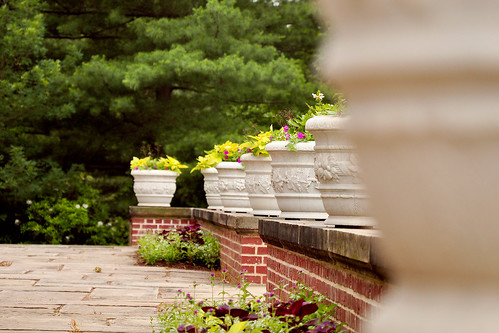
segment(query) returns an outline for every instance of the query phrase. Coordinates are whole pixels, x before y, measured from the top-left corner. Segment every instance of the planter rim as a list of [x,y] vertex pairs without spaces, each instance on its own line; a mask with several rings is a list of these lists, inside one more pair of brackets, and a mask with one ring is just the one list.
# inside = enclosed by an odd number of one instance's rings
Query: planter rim
[[154,175],[161,176],[159,175],[172,176],[177,176],[180,174],[176,172],[169,170],[132,170],[131,173],[132,177],[134,175]]
[[243,167],[241,163],[237,162],[222,161],[215,166],[215,168],[220,169],[218,168],[229,169],[243,169]]
[[350,121],[349,116],[327,115],[320,115],[312,118],[307,121],[305,126],[306,130],[310,131],[317,130],[344,130],[346,123]]
[[[288,141],[274,141],[267,144],[265,149],[268,151],[289,151],[287,147],[285,146],[290,142]],[[308,141],[306,142],[300,142],[295,145],[296,149],[300,151],[308,151],[312,152],[314,151],[315,141]]]
[[199,171],[203,174],[218,174],[218,172],[215,167],[211,167],[209,168],[202,169]]
[[254,154],[250,153],[246,153],[241,156],[241,161],[270,161],[272,160],[270,156],[255,156]]

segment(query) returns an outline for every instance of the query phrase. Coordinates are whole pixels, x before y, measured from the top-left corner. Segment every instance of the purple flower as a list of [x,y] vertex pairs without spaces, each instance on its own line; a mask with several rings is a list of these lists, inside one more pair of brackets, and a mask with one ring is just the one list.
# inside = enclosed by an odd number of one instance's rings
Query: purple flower
[[211,276],[214,277],[216,275],[213,273],[211,273]]
[[283,127],[284,132],[288,132],[289,131],[289,127],[287,125]]
[[224,268],[224,269],[221,271],[225,273],[225,272],[228,270]]
[[229,153],[226,149],[224,152],[224,155],[228,155]]
[[242,286],[240,284],[236,287],[238,288],[242,288]]
[[237,160],[238,163],[241,163],[241,161],[239,157]]
[[306,137],[303,133],[299,132],[298,131],[297,136],[299,139],[302,139]]
[[270,138],[269,136],[269,140],[272,141],[273,139],[272,135]]

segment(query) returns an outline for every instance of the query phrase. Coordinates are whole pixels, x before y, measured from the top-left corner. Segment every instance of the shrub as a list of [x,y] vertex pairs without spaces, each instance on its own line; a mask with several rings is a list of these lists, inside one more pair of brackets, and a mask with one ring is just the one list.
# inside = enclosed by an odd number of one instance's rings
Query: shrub
[[201,230],[199,225],[187,226],[183,228],[166,230],[158,234],[154,233],[149,233],[138,239],[139,249],[139,254],[147,264],[155,264],[159,261],[163,261],[168,264],[176,262],[186,262],[193,265],[197,265],[215,269],[219,267],[219,256],[220,246],[218,240],[209,233]]
[[[286,332],[295,333],[301,332],[314,333],[335,333],[344,332],[340,325],[331,320],[335,306],[326,303],[323,295],[316,294],[301,283],[293,286],[293,290],[288,301],[278,301],[273,291],[257,298],[248,291],[249,284],[242,273],[241,283],[238,287],[240,291],[235,300],[230,299],[225,303],[225,288],[222,292],[222,300],[216,301],[213,296],[214,274],[212,274],[212,299],[196,300],[195,295],[196,282],[194,286],[193,296],[180,290],[173,304],[166,304],[158,317],[158,321],[153,324],[153,332],[177,332],[184,333],[227,332],[232,333],[243,332],[282,333]],[[222,271],[225,284],[226,269]],[[287,286],[279,286],[283,289]]]
[[[124,185],[123,178],[113,183],[103,177],[96,178],[88,174],[82,166],[76,165],[65,171],[54,162],[43,160],[32,161],[27,158],[21,147],[11,147],[8,156],[0,155],[0,226],[2,230],[0,241],[8,243],[24,242],[28,243],[126,245],[128,241],[128,220],[120,216],[119,211],[125,211],[130,204],[122,205],[127,194],[123,188],[132,188]],[[99,187],[107,187],[108,195],[104,195]]]

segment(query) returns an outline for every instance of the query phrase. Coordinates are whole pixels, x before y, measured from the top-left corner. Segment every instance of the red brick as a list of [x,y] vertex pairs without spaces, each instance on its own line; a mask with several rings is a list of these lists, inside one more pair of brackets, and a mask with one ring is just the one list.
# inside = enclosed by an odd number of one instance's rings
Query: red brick
[[259,237],[244,237],[241,243],[244,244],[250,244],[259,245],[263,244],[263,242],[261,238]]
[[255,266],[242,265],[242,271],[245,270],[247,271],[245,272],[251,274],[255,273]]
[[262,262],[262,257],[260,256],[242,256],[242,264],[261,264]]
[[265,266],[256,266],[256,273],[261,274],[267,274],[267,267]]
[[255,247],[249,246],[243,246],[242,249],[242,254],[255,254],[256,250],[255,252]]
[[268,253],[267,247],[258,247],[257,250],[257,254],[262,255],[267,255]]

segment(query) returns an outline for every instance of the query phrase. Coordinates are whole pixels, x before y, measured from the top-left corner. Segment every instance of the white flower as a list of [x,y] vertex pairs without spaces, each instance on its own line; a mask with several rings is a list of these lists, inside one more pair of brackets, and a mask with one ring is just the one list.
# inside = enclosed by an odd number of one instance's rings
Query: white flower
[[314,99],[322,101],[323,97],[324,99],[324,94],[319,92],[318,94],[312,93],[312,95]]
[[18,219],[16,219],[15,222],[16,225],[19,225],[20,224],[20,220]]
[[32,203],[32,201],[31,200],[27,200],[26,203],[27,205],[31,205]]
[[70,237],[69,236],[65,236],[66,241],[69,241]]
[[110,223],[109,221],[106,225],[109,227],[113,226],[112,225],[111,221]]
[[76,204],[75,206],[78,210],[81,206],[79,204]]
[[103,222],[102,221],[98,221],[97,224],[97,226],[100,226],[98,227],[103,226]]
[[89,207],[88,204],[84,204],[82,205],[84,209],[87,209]]

